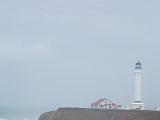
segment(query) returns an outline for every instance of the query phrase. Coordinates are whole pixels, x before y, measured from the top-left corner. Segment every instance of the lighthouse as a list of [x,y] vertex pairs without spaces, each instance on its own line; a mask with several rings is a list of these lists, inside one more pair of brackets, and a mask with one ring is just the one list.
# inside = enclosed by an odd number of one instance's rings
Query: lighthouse
[[143,110],[144,110],[144,105],[141,99],[141,89],[142,75],[143,77],[142,70],[142,64],[138,61],[135,66],[134,81],[134,102],[132,104],[132,109]]

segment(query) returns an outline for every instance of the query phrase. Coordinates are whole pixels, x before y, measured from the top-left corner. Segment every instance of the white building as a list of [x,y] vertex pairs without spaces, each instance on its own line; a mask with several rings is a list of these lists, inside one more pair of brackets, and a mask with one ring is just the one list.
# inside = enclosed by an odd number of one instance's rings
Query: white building
[[118,104],[117,109],[122,110],[131,110],[132,109],[132,105],[119,105]]
[[138,61],[135,66],[135,79],[134,80],[135,84],[134,87],[135,85],[134,90],[135,94],[134,95],[134,102],[130,105],[132,105],[132,109],[144,110],[144,104],[141,100],[141,88],[142,74],[143,76],[142,71],[142,67],[140,62]]
[[[142,70],[142,66],[140,62],[138,61],[135,66],[134,83],[134,102],[128,105],[117,105],[109,100],[105,98],[102,98],[91,104],[91,108],[107,109],[114,109],[129,110],[133,109],[140,110],[144,110],[144,104],[141,99],[141,89],[142,75],[143,77]],[[160,111],[160,108],[155,109],[158,111]]]
[[99,99],[93,103],[91,104],[91,108],[105,109],[117,109],[117,105],[106,98],[102,98],[100,99]]
[[155,111],[160,111],[160,106],[158,107],[157,108],[156,106]]

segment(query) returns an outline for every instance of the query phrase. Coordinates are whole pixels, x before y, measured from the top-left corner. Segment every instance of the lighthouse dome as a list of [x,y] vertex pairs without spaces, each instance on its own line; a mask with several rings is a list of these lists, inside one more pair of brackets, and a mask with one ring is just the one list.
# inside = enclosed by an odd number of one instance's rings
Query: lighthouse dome
[[141,63],[139,61],[135,64],[137,65],[141,65]]
[[141,63],[138,61],[135,66],[135,69],[141,69]]

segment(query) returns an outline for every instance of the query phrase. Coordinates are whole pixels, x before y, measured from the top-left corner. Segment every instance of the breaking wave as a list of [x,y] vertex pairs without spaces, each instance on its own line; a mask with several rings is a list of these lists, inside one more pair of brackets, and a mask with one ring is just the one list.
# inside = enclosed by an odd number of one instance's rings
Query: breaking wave
[[0,120],[37,120],[35,119],[24,118],[20,119],[10,119],[4,118],[0,118]]

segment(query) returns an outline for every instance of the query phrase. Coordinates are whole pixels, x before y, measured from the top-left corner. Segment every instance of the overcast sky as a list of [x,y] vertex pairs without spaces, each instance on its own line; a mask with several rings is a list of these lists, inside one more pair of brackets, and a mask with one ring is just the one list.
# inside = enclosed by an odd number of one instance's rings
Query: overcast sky
[[67,106],[72,106],[87,107],[98,98],[105,97],[113,101],[118,104],[128,104],[133,102],[134,88],[134,65],[138,60],[142,61],[144,74],[142,99],[146,106],[155,106],[160,105],[160,33],[159,35],[160,27],[160,2],[157,0],[86,0],[1,0],[0,3],[0,99],[0,106],[29,107],[37,107],[48,106],[52,107]]

